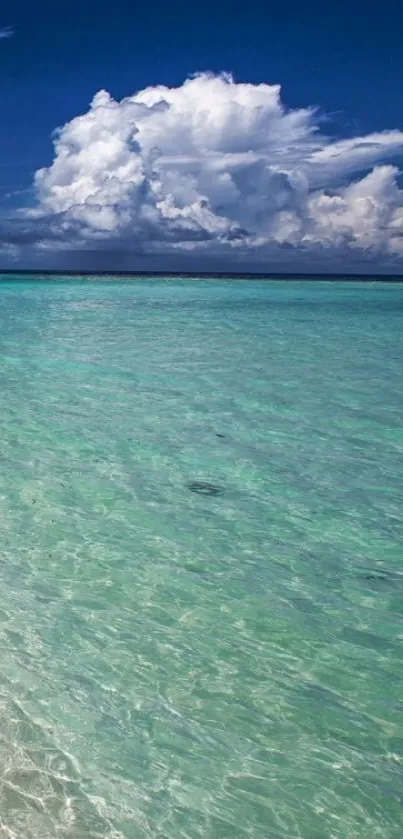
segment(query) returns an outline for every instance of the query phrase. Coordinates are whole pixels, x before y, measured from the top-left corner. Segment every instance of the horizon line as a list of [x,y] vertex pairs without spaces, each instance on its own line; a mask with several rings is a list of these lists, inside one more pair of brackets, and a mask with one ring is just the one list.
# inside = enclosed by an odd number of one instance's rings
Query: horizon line
[[92,270],[30,269],[0,269],[0,282],[6,277],[30,277],[34,278],[71,277],[77,278],[84,277],[109,277],[141,279],[153,278],[202,279],[238,279],[287,280],[338,281],[392,282],[403,283],[403,274],[392,274],[380,272],[372,273],[350,272],[287,272],[223,271],[149,271]]

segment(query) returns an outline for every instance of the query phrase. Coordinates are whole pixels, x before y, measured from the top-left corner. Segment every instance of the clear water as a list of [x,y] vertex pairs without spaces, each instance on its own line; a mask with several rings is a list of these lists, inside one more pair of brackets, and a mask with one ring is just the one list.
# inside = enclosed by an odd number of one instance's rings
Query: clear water
[[[97,282],[86,281],[0,284],[0,634],[0,839],[122,839],[398,839],[403,823],[403,286],[291,282],[163,281]],[[202,495],[188,484],[205,481],[221,492]]]

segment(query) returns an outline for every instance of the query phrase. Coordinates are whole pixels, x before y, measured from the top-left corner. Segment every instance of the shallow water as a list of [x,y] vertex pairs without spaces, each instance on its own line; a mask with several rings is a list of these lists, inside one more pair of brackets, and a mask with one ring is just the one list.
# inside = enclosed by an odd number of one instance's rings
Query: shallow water
[[88,281],[1,283],[0,288],[0,638],[0,839],[123,839],[396,839],[403,833],[403,286],[295,282],[161,281]]

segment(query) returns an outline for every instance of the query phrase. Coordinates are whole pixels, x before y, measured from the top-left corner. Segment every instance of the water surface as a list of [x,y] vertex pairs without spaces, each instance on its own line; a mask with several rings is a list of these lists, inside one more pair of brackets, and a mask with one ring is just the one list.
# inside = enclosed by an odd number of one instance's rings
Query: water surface
[[34,282],[0,284],[0,635],[0,839],[367,839],[401,839],[403,824],[403,361],[403,287],[385,284],[177,280]]

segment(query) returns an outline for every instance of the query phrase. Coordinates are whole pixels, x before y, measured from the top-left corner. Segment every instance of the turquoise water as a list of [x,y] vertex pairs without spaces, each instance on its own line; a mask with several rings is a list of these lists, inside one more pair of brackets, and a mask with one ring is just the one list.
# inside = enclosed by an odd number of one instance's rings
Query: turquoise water
[[403,286],[296,282],[160,281],[85,281],[0,284],[0,634],[0,839],[123,839],[401,839],[403,821]]

